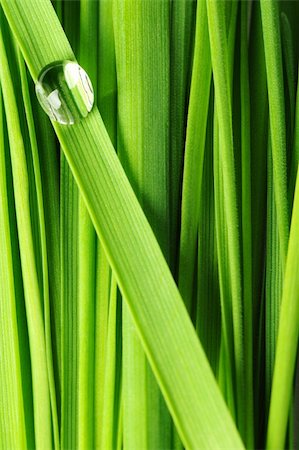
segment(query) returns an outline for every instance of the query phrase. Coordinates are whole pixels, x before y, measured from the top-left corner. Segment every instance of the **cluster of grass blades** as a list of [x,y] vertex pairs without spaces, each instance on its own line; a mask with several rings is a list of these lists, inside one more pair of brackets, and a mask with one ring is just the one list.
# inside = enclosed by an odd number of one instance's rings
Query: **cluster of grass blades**
[[[299,329],[299,147],[298,30],[299,8],[296,2],[213,0],[0,0],[0,450],[69,450],[266,449],[298,448],[298,379],[297,360]],[[43,69],[58,61],[77,61],[89,75],[94,89],[95,105],[86,117],[69,126],[49,120],[36,99],[34,85]]]

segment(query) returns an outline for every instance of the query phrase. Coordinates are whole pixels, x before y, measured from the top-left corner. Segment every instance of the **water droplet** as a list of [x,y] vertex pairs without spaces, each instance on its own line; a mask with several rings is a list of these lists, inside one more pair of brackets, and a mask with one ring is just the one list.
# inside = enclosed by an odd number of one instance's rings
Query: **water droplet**
[[93,107],[94,101],[94,94],[91,82],[87,74],[82,67],[75,62],[69,61],[57,61],[43,68],[36,84],[36,94],[40,104],[50,118],[62,124],[69,125],[73,124],[86,117]]

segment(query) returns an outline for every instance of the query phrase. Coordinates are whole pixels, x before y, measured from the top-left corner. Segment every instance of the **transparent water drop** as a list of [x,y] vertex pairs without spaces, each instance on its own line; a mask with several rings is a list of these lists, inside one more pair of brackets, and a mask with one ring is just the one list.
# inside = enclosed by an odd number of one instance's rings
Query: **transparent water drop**
[[36,85],[36,94],[40,104],[51,119],[66,125],[71,125],[86,117],[93,107],[94,101],[94,94],[91,82],[87,74],[81,66],[75,62],[69,61],[56,61],[45,67],[41,72]]

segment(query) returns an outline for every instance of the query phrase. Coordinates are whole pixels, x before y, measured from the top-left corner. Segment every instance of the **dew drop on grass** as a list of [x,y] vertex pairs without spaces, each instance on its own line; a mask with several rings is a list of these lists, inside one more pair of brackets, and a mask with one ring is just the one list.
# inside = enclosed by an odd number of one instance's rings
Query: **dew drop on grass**
[[45,67],[40,74],[36,86],[36,94],[40,104],[51,119],[65,125],[71,125],[86,117],[93,107],[94,101],[94,91],[89,77],[82,67],[75,62],[67,61],[56,61]]

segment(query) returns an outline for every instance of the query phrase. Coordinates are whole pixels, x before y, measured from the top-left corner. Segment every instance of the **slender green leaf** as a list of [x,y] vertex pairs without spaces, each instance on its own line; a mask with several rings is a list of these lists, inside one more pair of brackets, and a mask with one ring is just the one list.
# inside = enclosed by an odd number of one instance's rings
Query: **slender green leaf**
[[108,299],[110,295],[111,279],[111,271],[105,254],[102,248],[98,250],[96,281],[96,296],[97,300],[96,305],[95,328],[96,332],[95,337],[95,447],[100,449],[103,441],[102,437],[104,430],[103,424],[104,410],[104,401],[105,367],[107,348],[108,323],[109,305]]
[[289,218],[287,195],[286,170],[286,136],[285,121],[284,98],[284,90],[282,66],[282,59],[280,29],[279,23],[278,4],[276,0],[261,0],[261,7],[266,66],[269,102],[270,127],[274,177],[274,192],[277,211],[277,216],[280,244],[282,267],[283,273],[284,271],[288,240]]
[[183,181],[182,194],[182,207],[179,264],[179,289],[189,312],[191,311],[194,282],[195,275],[194,270],[196,256],[200,190],[201,189],[205,142],[211,79],[211,67],[210,52],[208,40],[208,30],[206,4],[203,0],[197,3],[196,22],[196,28],[194,56],[191,85],[185,148]]
[[53,364],[53,356],[52,345],[50,307],[48,268],[48,260],[46,240],[45,222],[41,175],[37,142],[29,91],[25,64],[19,52],[19,63],[23,96],[32,154],[34,176],[36,191],[38,214],[38,234],[40,238],[41,255],[42,277],[42,290],[46,345],[48,374],[52,414],[52,422],[54,430],[55,447],[59,447],[59,436],[57,410],[56,393]]
[[241,204],[242,226],[242,247],[243,289],[243,306],[244,340],[245,375],[246,393],[246,413],[247,421],[245,439],[247,447],[254,448],[254,431],[253,408],[253,333],[252,310],[252,240],[251,217],[251,171],[250,148],[251,144],[250,139],[250,103],[249,80],[247,32],[248,16],[248,2],[241,2],[240,9],[240,13],[241,17],[240,22],[241,33],[240,56],[240,88],[241,110],[241,155],[242,199]]
[[223,179],[223,188],[226,193],[224,197],[224,215],[227,233],[227,243],[229,283],[232,306],[234,341],[234,361],[236,377],[236,383],[237,413],[239,428],[244,436],[246,435],[245,417],[246,418],[244,398],[245,389],[244,380],[244,351],[242,313],[240,258],[236,189],[233,146],[231,93],[230,78],[228,60],[228,52],[225,16],[225,3],[212,0],[207,0],[207,5],[211,51],[213,74],[215,85],[215,95],[219,127],[219,157]]
[[[184,443],[187,448],[215,448],[224,447],[243,448],[242,443],[228,412],[186,311],[160,250],[116,156],[96,107],[85,120],[71,127],[55,124],[55,128],[75,177],[86,202],[94,224],[105,248],[123,294],[126,298],[148,357]],[[35,80],[42,67],[51,61],[61,59],[72,59],[73,55],[52,8],[49,2],[1,0],[3,7]]]
[[7,121],[10,145],[13,177],[17,219],[19,240],[20,238],[21,259],[25,293],[26,307],[31,354],[35,416],[34,421],[35,427],[36,447],[45,449],[52,448],[52,432],[49,388],[44,327],[41,304],[41,299],[36,268],[33,244],[30,213],[27,170],[23,140],[21,133],[18,113],[7,59],[1,32],[0,30],[0,53],[1,57],[0,74]]
[[[1,450],[9,448],[27,448],[26,430],[21,376],[20,353],[15,298],[15,292],[10,228],[9,221],[6,175],[5,155],[4,146],[4,134],[3,130],[4,126],[2,92],[0,86],[0,281],[0,351],[1,355],[0,368],[1,387],[0,388],[0,446]],[[14,426],[18,424],[17,428]]]
[[[118,92],[118,154],[128,177],[138,197],[167,260],[170,256],[170,248],[169,137],[169,92],[170,86],[169,63],[169,20],[170,6],[167,1],[156,2],[133,0],[125,2],[121,0],[114,4],[114,21],[116,52]],[[153,449],[170,447],[170,418],[162,396],[148,364],[136,331],[130,324],[131,317],[126,317],[130,312],[128,308],[124,308],[124,331],[123,366],[124,371],[123,391],[124,448],[146,448]]]
[[[96,254],[96,234],[84,201],[81,195],[79,197],[78,226],[79,243],[78,244],[78,282],[79,286],[78,295],[78,341],[79,345],[78,356],[78,448],[90,448],[94,447],[94,332],[95,323],[94,319],[95,303],[95,288]],[[97,86],[97,61],[98,7],[97,2],[92,2],[88,0],[82,0],[80,3],[80,30],[79,61],[83,68],[87,71],[94,86]],[[89,46],[89,52],[85,51]],[[93,42],[92,46],[89,44]]]
[[299,244],[298,240],[299,234],[299,176],[297,175],[296,187],[287,259],[280,314],[276,353],[269,417],[266,448],[271,449],[284,448],[285,442],[286,431],[292,392],[298,345],[299,329]]
[[171,7],[170,54],[170,126],[169,178],[170,202],[170,239],[172,244],[170,248],[170,263],[173,272],[177,278],[178,265],[177,244],[179,240],[181,207],[182,187],[184,152],[186,133],[187,112],[188,106],[191,71],[191,67],[194,33],[194,18],[196,11],[197,3],[193,0],[176,0],[170,3]]
[[[112,336],[111,326],[115,330],[116,314],[108,321],[110,292],[111,286],[115,286],[115,281],[105,253],[98,239],[97,246],[96,285],[96,308],[95,337],[96,342],[95,349],[95,447],[105,449],[105,445],[114,445],[115,413],[116,409],[114,392],[109,387],[115,385],[115,370],[111,370],[116,362],[121,360],[120,354],[110,344],[110,364],[107,368],[108,355],[108,332],[111,340]],[[115,145],[117,136],[116,123],[116,74],[112,8],[113,4],[112,0],[98,3],[98,49],[99,61],[105,61],[105,64],[99,63],[97,73],[98,77],[98,92],[97,96],[98,104],[103,120],[113,144]],[[105,429],[105,425],[110,419],[113,421]],[[111,414],[105,412],[106,405]],[[109,402],[114,405],[109,408]],[[116,361],[113,361],[113,354]]]
[[265,304],[266,308],[265,315],[265,354],[266,358],[265,375],[265,398],[267,411],[269,406],[275,355],[279,317],[280,303],[282,291],[282,286],[283,276],[280,255],[280,250],[277,217],[277,213],[274,195],[273,174],[273,164],[271,150],[271,139],[269,134],[268,153],[268,176],[267,183],[268,187],[267,204],[267,226],[266,249],[266,262],[265,285]]
[[198,334],[214,372],[217,377],[218,375],[221,333],[220,299],[217,254],[215,220],[214,186],[213,157],[213,144],[214,102],[213,95],[211,92],[205,151],[203,174],[203,180],[200,201],[200,211],[198,235],[198,263],[197,286],[196,327]]
[[296,176],[299,160],[299,90],[297,86],[296,100],[295,113],[295,119],[294,136],[292,156],[290,171],[289,188],[289,198],[293,198],[294,194],[295,187],[296,181]]
[[61,329],[62,331],[61,340],[61,444],[62,448],[76,448],[77,444],[77,421],[78,401],[77,394],[78,372],[78,291],[78,269],[77,265],[78,251],[78,190],[75,184],[74,179],[67,164],[65,157],[61,154],[61,199],[60,203],[61,207],[60,215],[61,221],[60,225],[61,257]]

